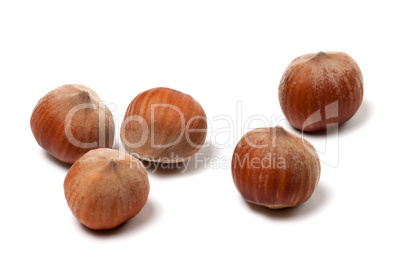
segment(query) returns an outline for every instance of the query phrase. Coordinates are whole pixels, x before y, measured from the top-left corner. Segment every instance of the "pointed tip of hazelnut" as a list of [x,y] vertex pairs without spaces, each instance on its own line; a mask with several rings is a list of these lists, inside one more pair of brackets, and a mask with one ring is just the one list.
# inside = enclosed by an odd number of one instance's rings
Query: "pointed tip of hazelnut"
[[118,159],[114,158],[111,158],[109,161],[109,166],[112,167],[116,167],[118,163]]
[[77,84],[70,84],[67,86],[71,86],[77,93],[76,95],[77,95],[79,99],[89,102],[91,102],[94,100],[94,96],[92,92],[91,93],[91,89],[83,85]]
[[282,133],[287,133],[287,132],[282,126],[278,125],[274,128],[275,130],[276,131]]
[[327,58],[329,57],[328,53],[321,51],[320,51],[312,57],[312,60],[316,60],[320,59]]
[[79,93],[76,95],[78,100],[82,103],[97,104],[98,102],[95,98],[91,93],[91,92],[85,89],[79,89]]
[[91,97],[89,91],[85,90],[82,90],[80,94],[81,98],[84,99],[88,100],[92,98]]

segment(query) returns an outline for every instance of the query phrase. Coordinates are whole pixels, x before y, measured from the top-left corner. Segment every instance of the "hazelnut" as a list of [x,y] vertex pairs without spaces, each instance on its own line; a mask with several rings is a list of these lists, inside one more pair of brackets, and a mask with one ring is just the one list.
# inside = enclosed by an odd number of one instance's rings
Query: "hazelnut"
[[40,146],[48,152],[60,160],[67,163],[73,163],[90,150],[95,148],[104,147],[109,148],[113,146],[115,128],[112,114],[96,93],[86,86],[74,84],[67,84],[59,87],[50,92],[40,99],[33,111],[30,122],[33,135]]
[[168,88],[160,87],[151,89],[141,93],[129,104],[122,124],[120,133],[123,146],[130,153],[143,160],[154,162],[173,163],[177,163],[185,161],[195,154],[202,146],[206,138],[207,128],[206,114],[200,104],[190,96],[179,91]]
[[235,186],[245,200],[251,203],[264,206],[273,209],[298,206],[308,200],[313,193],[319,181],[320,173],[320,164],[318,156],[313,146],[307,141],[296,135],[290,133],[278,126],[273,128],[261,128],[255,129],[245,134],[241,139],[235,148],[232,160],[232,174]]
[[282,110],[286,118],[294,128],[304,131],[314,131],[326,129],[332,126],[346,122],[356,113],[362,102],[363,96],[363,81],[362,74],[358,65],[350,56],[345,53],[339,52],[319,52],[303,55],[297,58],[288,66],[283,75],[279,87],[279,99]]
[[89,228],[98,230],[114,228],[132,218],[139,213],[144,206],[147,200],[150,188],[146,169],[140,161],[123,152],[116,150],[104,148],[99,148],[88,152],[72,165],[65,179],[64,184],[65,197],[70,208],[75,217],[83,224]]

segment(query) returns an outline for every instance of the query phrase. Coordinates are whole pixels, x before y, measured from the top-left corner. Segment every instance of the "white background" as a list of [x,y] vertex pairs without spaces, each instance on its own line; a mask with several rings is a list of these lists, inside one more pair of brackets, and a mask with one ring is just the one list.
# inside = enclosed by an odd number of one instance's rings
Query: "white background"
[[[400,116],[402,43],[401,32],[402,18],[397,1],[274,1],[161,1],[0,1],[0,39],[1,136],[2,144],[0,193],[1,267],[368,267],[401,267],[401,212]],[[220,167],[206,160],[206,167],[193,165],[184,174],[181,170],[149,172],[151,190],[148,203],[136,217],[120,227],[107,232],[95,232],[84,227],[74,218],[64,198],[63,181],[69,168],[47,154],[37,144],[31,132],[29,120],[36,102],[50,90],[67,83],[77,83],[92,87],[114,111],[118,131],[128,103],[140,92],[158,86],[170,87],[188,93],[201,103],[212,123],[207,141],[210,147],[201,151],[201,156],[220,159]],[[247,204],[235,189],[228,164],[235,145],[245,131],[236,117],[240,105],[243,120],[256,115],[267,117],[274,126],[277,122],[271,116],[283,119],[277,94],[280,78],[287,65],[298,55],[321,51],[345,51],[358,62],[363,73],[365,88],[363,104],[355,116],[339,129],[339,135],[334,131],[329,135],[310,135],[306,136],[321,153],[322,169],[320,184],[309,201],[297,208],[275,211]],[[216,116],[231,116],[236,126],[230,132],[217,135],[212,132],[227,125]],[[297,134],[284,119],[279,124]],[[251,127],[264,126],[263,121],[253,121]],[[231,140],[226,146],[217,146]]]

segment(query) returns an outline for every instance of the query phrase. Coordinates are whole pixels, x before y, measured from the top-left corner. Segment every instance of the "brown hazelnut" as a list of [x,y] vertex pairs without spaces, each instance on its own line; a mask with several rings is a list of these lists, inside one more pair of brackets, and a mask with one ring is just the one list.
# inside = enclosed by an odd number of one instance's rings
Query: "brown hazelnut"
[[116,150],[103,148],[99,148],[88,152],[72,165],[65,179],[64,184],[65,197],[70,208],[75,217],[83,224],[89,228],[98,230],[105,229],[111,229],[127,221],[139,213],[144,206],[147,200],[150,188],[147,173],[145,168],[141,162],[135,158],[123,152]]
[[128,106],[121,128],[120,134],[123,146],[127,151],[140,159],[155,162],[176,163],[185,161],[195,154],[203,145],[207,134],[207,124],[206,115],[200,104],[189,95],[169,88],[160,87],[148,90],[139,94]]
[[350,56],[345,53],[339,52],[320,52],[303,55],[297,58],[288,66],[283,75],[279,87],[279,99],[282,110],[286,118],[294,128],[304,131],[314,131],[326,129],[337,124],[343,123],[350,119],[357,111],[362,103],[363,95],[363,81],[362,74],[358,65]]
[[313,193],[319,181],[320,173],[320,162],[317,154],[313,146],[307,141],[296,135],[290,133],[278,126],[273,128],[261,128],[255,129],[245,134],[241,139],[235,148],[232,160],[232,174],[235,186],[245,200],[252,203],[274,209],[297,206],[308,200]]
[[61,86],[50,92],[40,99],[33,111],[30,122],[32,133],[40,146],[54,156],[60,160],[67,163],[73,163],[90,150],[95,148],[104,147],[109,148],[113,146],[115,128],[112,114],[96,93],[86,86],[74,84],[69,84]]

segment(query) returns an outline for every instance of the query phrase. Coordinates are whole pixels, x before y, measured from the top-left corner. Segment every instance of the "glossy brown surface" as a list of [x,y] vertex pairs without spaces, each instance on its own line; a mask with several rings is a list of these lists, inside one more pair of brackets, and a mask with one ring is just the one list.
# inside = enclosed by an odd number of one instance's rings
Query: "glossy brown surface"
[[142,163],[138,160],[121,151],[110,149],[101,148],[92,150],[79,159],[70,169],[65,179],[64,184],[65,197],[70,208],[75,217],[83,224],[89,228],[98,230],[114,228],[130,219],[139,213],[144,206],[147,200],[150,188],[147,173]]
[[251,203],[260,205],[275,209],[280,208],[297,206],[309,199],[318,183],[320,175],[320,164],[318,156],[314,148],[308,141],[304,140],[300,137],[290,133],[278,126],[273,128],[261,128],[255,129],[245,134],[236,146],[232,159],[232,176],[236,187],[244,199]]
[[73,163],[90,150],[95,148],[104,147],[109,148],[113,146],[114,134],[114,123],[112,114],[94,91],[87,87],[80,85],[63,85],[47,94],[39,100],[33,111],[30,122],[32,133],[40,146],[54,156],[60,160],[67,163]]
[[120,133],[122,142],[126,150],[141,159],[149,161],[171,163],[184,161],[194,155],[201,147],[204,143],[207,132],[207,126],[206,115],[200,104],[190,96],[179,91],[167,88],[154,88],[141,93],[129,104],[122,124]]
[[321,52],[303,55],[297,58],[288,66],[283,75],[279,87],[279,99],[282,110],[286,118],[294,128],[305,131],[315,131],[325,129],[336,124],[340,124],[348,120],[356,113],[362,102],[363,96],[363,81],[362,74],[358,65],[350,56],[345,53],[339,52]]

